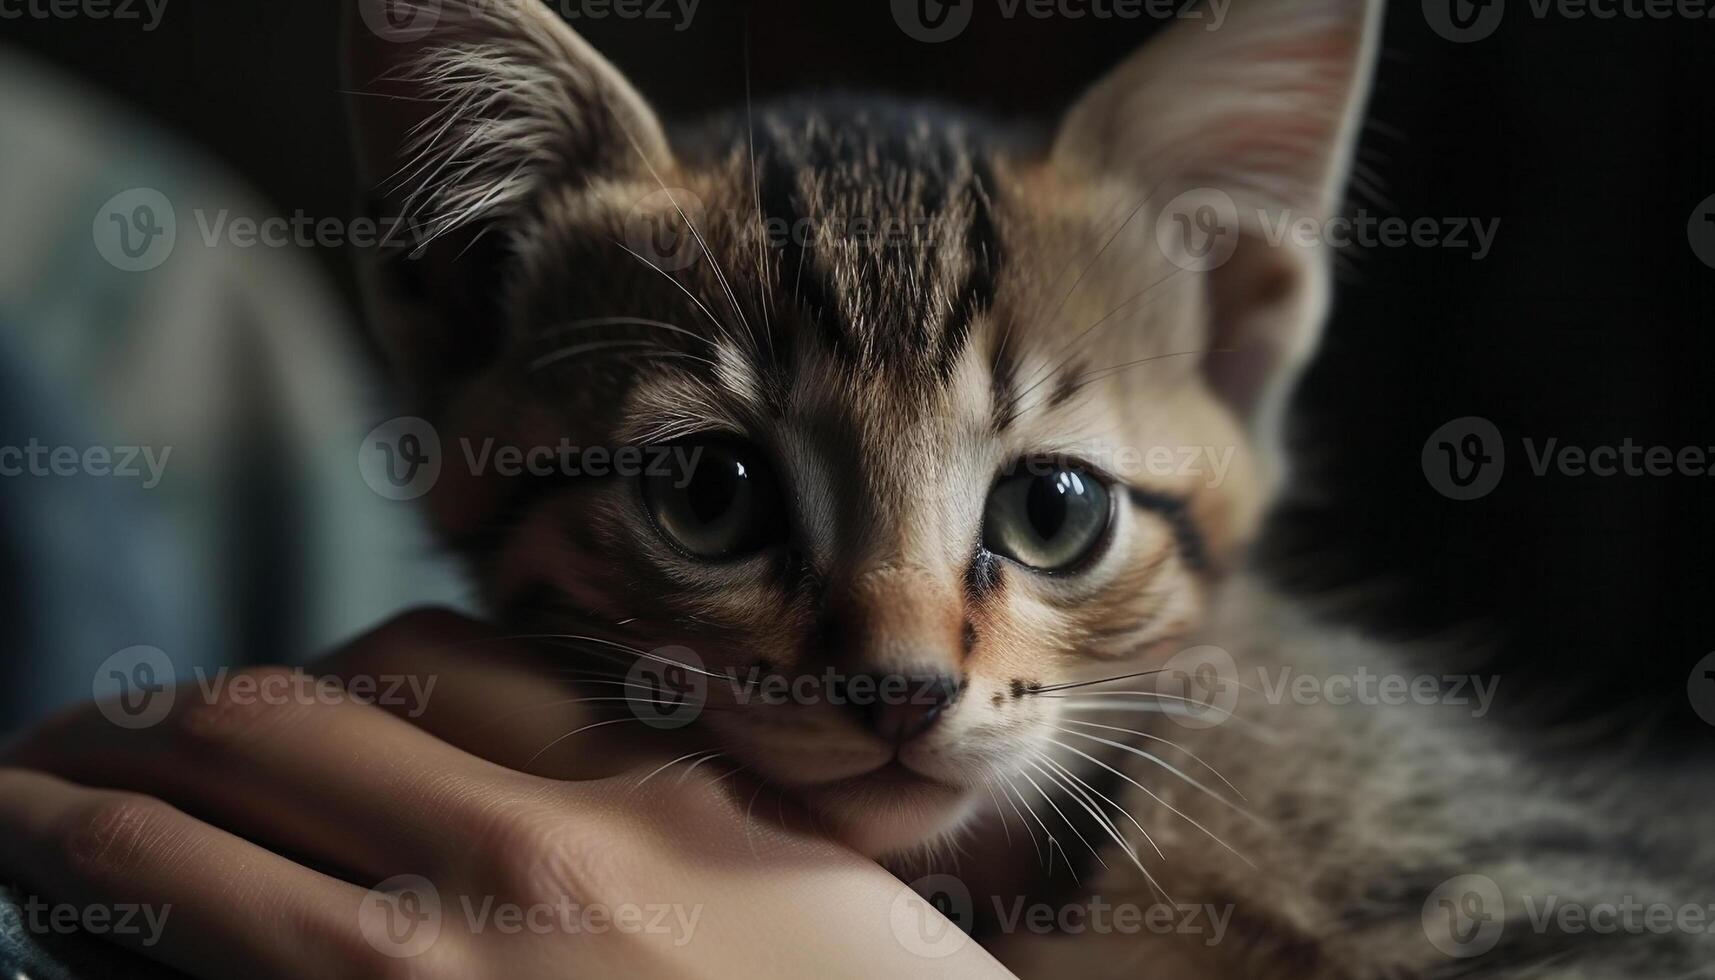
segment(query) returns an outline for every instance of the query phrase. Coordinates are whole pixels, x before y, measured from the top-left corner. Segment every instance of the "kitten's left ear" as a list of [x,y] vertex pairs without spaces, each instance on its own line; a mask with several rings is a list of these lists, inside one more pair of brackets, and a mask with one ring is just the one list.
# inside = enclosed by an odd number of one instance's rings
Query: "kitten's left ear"
[[1230,0],[1229,17],[1218,23],[1219,5],[1170,29],[1103,79],[1070,110],[1058,133],[1051,156],[1056,169],[1080,179],[1123,183],[1148,200],[1138,217],[1171,223],[1171,201],[1232,201],[1222,227],[1230,257],[1203,270],[1210,319],[1201,347],[1232,352],[1211,354],[1204,363],[1211,388],[1255,429],[1271,429],[1295,372],[1312,350],[1326,308],[1329,274],[1327,250],[1268,242],[1263,222],[1307,217],[1323,223],[1340,207],[1371,67],[1380,17],[1380,0]]
[[380,340],[400,379],[418,400],[433,403],[502,344],[499,299],[511,244],[547,187],[606,178],[641,177],[667,169],[671,161],[663,129],[653,112],[621,74],[540,0],[358,0],[346,23],[345,56],[350,113],[361,178],[372,191],[371,210],[383,218],[404,219],[410,240],[385,251],[365,282]]

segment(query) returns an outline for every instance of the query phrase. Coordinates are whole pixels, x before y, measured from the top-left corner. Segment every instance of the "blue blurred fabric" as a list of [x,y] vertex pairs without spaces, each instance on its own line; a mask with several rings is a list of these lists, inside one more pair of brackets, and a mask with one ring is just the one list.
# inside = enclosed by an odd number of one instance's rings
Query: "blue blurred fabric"
[[[239,248],[203,240],[196,211],[264,218],[276,212],[242,184],[122,110],[0,47],[0,219],[0,446],[150,446],[170,453],[159,485],[113,476],[0,475],[0,738],[68,703],[110,693],[96,668],[115,651],[142,644],[164,650],[180,680],[218,665],[303,661],[411,604],[470,602],[450,562],[436,553],[413,505],[384,499],[364,485],[356,460],[364,433],[395,413],[359,353],[354,323],[312,257],[287,248]],[[150,971],[81,936],[35,936],[22,921],[15,892],[0,886],[0,978],[144,975]],[[178,239],[167,261],[150,271],[122,271],[95,245],[103,203],[134,187],[165,194],[178,218]]]

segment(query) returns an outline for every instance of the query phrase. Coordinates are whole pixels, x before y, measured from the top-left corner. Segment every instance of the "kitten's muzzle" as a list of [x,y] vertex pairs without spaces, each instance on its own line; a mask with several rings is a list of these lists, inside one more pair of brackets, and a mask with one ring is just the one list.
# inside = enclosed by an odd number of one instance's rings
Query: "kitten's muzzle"
[[930,730],[938,719],[955,703],[962,689],[960,677],[936,673],[862,673],[844,678],[835,693],[841,704],[854,714],[859,723],[889,744],[902,745]]

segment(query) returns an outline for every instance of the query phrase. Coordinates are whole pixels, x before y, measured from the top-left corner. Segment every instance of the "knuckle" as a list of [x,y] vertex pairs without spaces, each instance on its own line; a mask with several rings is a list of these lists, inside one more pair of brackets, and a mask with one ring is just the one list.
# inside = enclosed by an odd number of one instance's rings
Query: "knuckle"
[[598,814],[577,813],[565,808],[534,805],[514,808],[493,822],[476,851],[487,866],[495,871],[501,892],[525,903],[550,903],[568,895],[585,901],[610,892],[616,883],[615,856],[628,850],[610,833],[597,827],[603,822]]
[[285,668],[260,668],[235,674],[214,696],[204,697],[201,691],[170,716],[171,734],[198,751],[226,751],[244,745],[291,714],[293,706],[291,695],[292,672]]
[[96,886],[114,885],[122,886],[133,878],[137,869],[165,836],[176,813],[169,805],[157,799],[131,793],[103,793],[91,802],[74,809],[65,818],[57,836],[64,869],[76,880]]
[[656,815],[658,820],[670,825],[715,828],[736,824],[742,820],[747,801],[737,798],[732,780],[723,780],[723,774],[712,767],[705,767],[692,773],[681,781],[660,781],[650,784],[643,799],[647,811]]
[[318,950],[333,976],[355,980],[439,980],[472,975],[454,970],[450,967],[459,957],[453,955],[454,936],[443,933],[426,949],[408,955],[390,955],[363,935],[354,923],[342,923],[313,930],[312,948]]

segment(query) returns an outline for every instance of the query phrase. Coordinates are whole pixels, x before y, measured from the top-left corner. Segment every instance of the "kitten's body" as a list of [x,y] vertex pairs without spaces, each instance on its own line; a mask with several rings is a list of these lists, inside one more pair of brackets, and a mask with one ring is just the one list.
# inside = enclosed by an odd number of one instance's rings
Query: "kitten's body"
[[[1248,575],[1226,585],[1194,642],[1220,644],[1234,656],[1243,685],[1228,721],[1189,729],[1165,715],[1128,713],[1098,720],[1171,740],[1206,761],[1244,794],[1243,815],[1148,760],[1114,749],[1104,760],[1147,787],[1159,800],[1114,777],[1112,796],[1131,811],[1167,857],[1145,862],[1155,882],[1178,905],[1232,910],[1221,941],[1213,944],[1206,913],[1186,931],[1082,932],[1076,936],[996,935],[990,947],[1021,976],[1144,976],[1164,978],[1340,978],[1485,976],[1662,978],[1703,976],[1715,959],[1715,940],[1633,916],[1627,928],[1562,927],[1559,910],[1636,904],[1708,911],[1710,854],[1695,828],[1712,795],[1697,779],[1649,770],[1645,759],[1550,756],[1501,726],[1473,717],[1473,703],[1302,703],[1268,696],[1283,671],[1295,678],[1420,677],[1438,673],[1432,651],[1408,651],[1315,619]],[[1111,844],[1067,902],[1087,905],[1092,896],[1151,909],[1163,897]],[[1452,933],[1476,925],[1455,917],[1467,889],[1443,885],[1467,875],[1482,875],[1498,887],[1505,910],[1488,901],[1479,911],[1502,924],[1498,935]],[[1224,795],[1228,787],[1175,752],[1136,741]],[[1074,838],[1063,842],[1075,860],[1082,845]]]
[[[1314,343],[1327,298],[1326,255],[1263,241],[1252,213],[1329,217],[1339,202],[1374,42],[1375,10],[1358,0],[1255,1],[1216,35],[1176,32],[1115,73],[1069,113],[1051,144],[1030,146],[933,107],[842,100],[755,107],[673,140],[613,68],[535,3],[484,8],[423,45],[360,49],[356,69],[392,99],[360,103],[359,132],[379,177],[410,161],[391,186],[399,204],[440,231],[413,275],[376,280],[383,339],[441,433],[521,445],[616,446],[711,438],[742,441],[780,477],[783,534],[752,552],[719,561],[694,559],[650,517],[648,495],[622,480],[506,481],[447,471],[428,501],[443,531],[470,551],[496,608],[540,626],[636,651],[688,647],[715,674],[936,673],[957,678],[957,699],[911,740],[882,740],[828,701],[742,706],[711,685],[708,711],[690,731],[804,804],[838,836],[913,875],[930,870],[967,877],[984,942],[1026,976],[1422,977],[1536,968],[1563,975],[1673,975],[1702,965],[1689,936],[1561,935],[1528,922],[1531,901],[1682,903],[1691,894],[1633,818],[1586,790],[1555,789],[1546,765],[1458,706],[1300,704],[1259,689],[1259,678],[1420,674],[1395,654],[1311,622],[1255,584],[1246,548],[1281,477],[1274,439],[1281,399]],[[1101,548],[1052,572],[997,554],[986,535],[985,497],[1021,458],[1073,459],[1116,500]],[[1157,904],[1162,897],[1226,911],[1225,935],[997,931],[993,900]],[[1234,667],[1232,715],[1186,725],[1156,674],[1117,682],[1200,646],[1220,647]],[[1219,263],[1174,259],[1171,204],[1214,188],[1234,207],[1240,235]],[[1490,950],[1446,942],[1498,911],[1436,889],[1462,874],[1494,881],[1511,920]],[[1122,472],[1107,455],[1114,448],[1221,448],[1222,470]],[[635,225],[662,220],[681,229],[683,253],[652,252]],[[920,856],[952,841],[980,858],[964,868]],[[507,246],[486,263],[467,247],[486,238]]]

